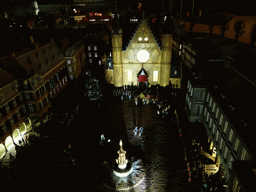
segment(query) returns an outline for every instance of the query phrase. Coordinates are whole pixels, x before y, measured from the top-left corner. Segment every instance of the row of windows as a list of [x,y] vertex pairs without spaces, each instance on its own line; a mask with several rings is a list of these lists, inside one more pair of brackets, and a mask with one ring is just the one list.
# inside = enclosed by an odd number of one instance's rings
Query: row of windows
[[6,104],[4,106],[0,107],[0,119],[1,119],[7,115],[11,111],[13,111],[16,107],[21,105],[24,101],[31,101],[35,100],[40,97],[47,91],[48,91],[54,87],[57,82],[58,84],[60,77],[58,77],[63,75],[56,74],[48,81],[38,89],[35,93],[31,92],[23,92],[11,100]]
[[[98,57],[98,55],[96,51],[94,54],[94,57]],[[92,53],[89,52],[88,55],[90,57],[92,57]]]
[[[215,123],[213,123],[213,119],[208,117],[210,117],[210,115],[209,110],[208,112],[206,107],[203,115],[206,116],[206,121],[209,122],[209,126],[210,130],[212,127],[212,134],[215,135],[215,131],[217,132],[216,135],[215,139],[217,143],[219,140],[219,136],[221,135],[218,129],[215,128],[217,127]],[[232,130],[230,127],[230,129],[227,140],[232,144],[233,144],[234,134],[233,128]],[[233,146],[233,150],[237,152],[239,151],[240,143],[239,137],[238,139],[237,137]],[[241,154],[241,160],[244,160],[248,158],[248,152],[247,152],[244,147]],[[227,158],[230,151],[229,152],[227,145],[224,151],[224,158]],[[223,152],[224,145],[224,142],[222,137],[221,136],[220,144],[220,148]],[[227,133],[228,127],[228,123],[229,122],[225,121],[225,124],[223,132],[226,133]],[[221,113],[221,123],[223,120],[223,116]]]
[[24,104],[21,109],[11,117],[7,120],[1,125],[0,126],[0,136],[2,136],[4,134],[13,126],[21,119],[21,117],[25,115],[27,111],[26,108],[26,107]]
[[[91,51],[92,50],[92,46],[88,46],[88,51]],[[97,51],[97,46],[93,46],[94,50]]]

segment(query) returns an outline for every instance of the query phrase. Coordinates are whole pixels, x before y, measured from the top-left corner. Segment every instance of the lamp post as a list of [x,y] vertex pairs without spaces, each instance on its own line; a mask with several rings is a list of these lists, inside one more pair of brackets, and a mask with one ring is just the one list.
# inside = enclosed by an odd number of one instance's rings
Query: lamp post
[[180,18],[182,15],[182,8],[183,0],[181,0],[181,4],[180,13]]
[[194,8],[194,4],[195,0],[193,0],[192,7],[192,12],[191,16],[193,17]]

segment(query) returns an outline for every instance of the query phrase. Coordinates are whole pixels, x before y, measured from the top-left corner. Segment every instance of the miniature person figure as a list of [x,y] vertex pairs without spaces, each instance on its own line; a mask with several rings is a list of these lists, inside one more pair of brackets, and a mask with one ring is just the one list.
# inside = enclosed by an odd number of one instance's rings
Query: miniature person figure
[[134,136],[136,136],[138,131],[137,127],[136,126],[134,130],[133,133],[134,131]]
[[102,134],[101,137],[101,141],[106,140],[104,134]]
[[139,132],[138,136],[140,137],[143,131],[143,126],[141,126],[138,132]]

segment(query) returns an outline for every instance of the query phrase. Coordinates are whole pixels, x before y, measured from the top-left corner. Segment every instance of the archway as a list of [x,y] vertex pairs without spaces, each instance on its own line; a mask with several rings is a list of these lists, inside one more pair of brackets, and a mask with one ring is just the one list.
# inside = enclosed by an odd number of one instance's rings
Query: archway
[[19,145],[19,141],[23,138],[21,138],[19,129],[15,129],[12,134],[14,142],[15,142],[15,144]]
[[19,130],[21,135],[24,135],[26,133],[27,127],[26,129],[26,125],[23,121],[23,123],[19,125]]
[[0,144],[0,160],[3,156],[4,158],[4,156],[6,153],[6,152],[5,148],[3,144]]
[[26,132],[28,132],[32,130],[32,123],[29,117],[25,120],[26,130],[27,128]]
[[11,136],[8,136],[5,140],[5,145],[7,149],[8,150],[10,150],[13,146],[14,148],[14,146]]

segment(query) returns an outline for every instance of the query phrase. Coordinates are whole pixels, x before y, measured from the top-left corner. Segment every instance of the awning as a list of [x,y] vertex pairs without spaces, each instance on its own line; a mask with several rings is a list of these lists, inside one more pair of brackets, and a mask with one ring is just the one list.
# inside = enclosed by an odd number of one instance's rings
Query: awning
[[138,79],[138,82],[147,82],[147,76],[145,75],[140,75]]

